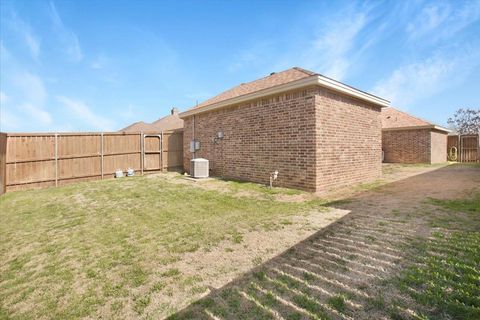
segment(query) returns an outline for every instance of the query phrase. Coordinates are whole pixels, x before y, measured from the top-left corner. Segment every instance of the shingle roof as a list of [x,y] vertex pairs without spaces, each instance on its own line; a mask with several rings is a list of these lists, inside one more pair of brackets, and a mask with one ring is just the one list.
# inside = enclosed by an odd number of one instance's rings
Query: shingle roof
[[174,130],[183,129],[183,120],[178,117],[178,111],[175,107],[169,115],[161,118],[157,120],[152,123],[146,123],[142,121],[136,122],[118,131],[121,132],[158,132],[170,130]]
[[127,132],[139,132],[148,130],[148,129],[150,126],[151,125],[142,121],[138,121],[118,131]]
[[154,127],[159,129],[160,130],[171,130],[182,129],[184,126],[184,120],[180,119],[177,112],[176,114],[169,115],[159,119],[150,124]]
[[381,112],[382,116],[382,128],[386,129],[387,128],[415,127],[416,126],[425,126],[434,125],[434,124],[413,116],[409,114],[391,107],[386,107],[388,108],[383,108]]
[[198,108],[209,105],[240,96],[255,92],[301,79],[309,77],[318,74],[314,72],[297,67],[294,67],[287,70],[276,73],[272,73],[268,76],[247,83],[243,83],[224,92],[199,104],[196,108]]

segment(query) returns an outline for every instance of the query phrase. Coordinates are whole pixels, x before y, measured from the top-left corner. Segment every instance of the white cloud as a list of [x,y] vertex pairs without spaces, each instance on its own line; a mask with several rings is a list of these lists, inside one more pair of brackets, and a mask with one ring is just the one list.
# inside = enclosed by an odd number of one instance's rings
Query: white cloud
[[50,1],[50,8],[51,18],[55,29],[65,49],[67,56],[73,61],[78,62],[83,59],[83,55],[79,40],[76,34],[65,26],[58,12],[54,3]]
[[5,19],[6,26],[9,28],[21,39],[28,49],[30,53],[35,60],[38,59],[40,52],[40,41],[39,39],[33,30],[30,24],[23,20],[12,10],[8,13],[10,13]]
[[52,117],[50,113],[45,110],[41,107],[37,105],[27,103],[25,104],[19,105],[18,108],[20,110],[25,114],[29,116],[32,120],[36,122],[36,124],[45,125],[50,125],[52,122]]
[[0,109],[0,131],[3,132],[7,132],[20,129],[23,123],[18,116],[15,115],[10,112],[7,108],[3,107],[1,108]]
[[42,78],[36,74],[28,71],[21,65],[17,61],[14,55],[9,53],[2,43],[0,47],[2,55],[2,79],[8,79],[2,85],[2,89],[8,90],[8,97],[4,90],[0,94],[2,125],[3,130],[16,130],[21,128],[48,130],[52,122],[52,116],[45,107],[48,98],[48,94]]
[[25,35],[24,33],[25,40],[29,48],[32,55],[35,59],[37,59],[40,53],[40,44],[38,40],[30,33],[26,33]]
[[466,27],[480,19],[480,1],[472,1],[464,3],[463,5],[456,4],[453,8],[449,3],[441,2],[430,4],[423,8],[416,18],[412,22],[407,25],[406,29],[411,40],[420,40],[418,39],[433,41],[450,38]]
[[310,53],[312,60],[314,58],[313,67],[319,70],[326,75],[335,79],[342,80],[346,75],[351,62],[349,54],[356,43],[357,37],[367,23],[367,16],[363,13],[359,12],[341,19],[331,22],[325,29],[313,42],[313,46]]
[[6,103],[9,99],[9,97],[2,91],[0,91],[0,104],[2,104]]
[[16,17],[14,21],[16,25],[15,27],[22,36],[27,47],[28,47],[31,54],[34,59],[38,59],[40,52],[40,42],[38,38],[34,34],[30,25],[20,19],[20,18]]
[[118,111],[118,113],[123,119],[128,120],[133,119],[136,115],[135,111],[134,110],[134,106],[130,104],[131,105],[128,105],[126,109],[123,108]]
[[39,105],[43,106],[47,98],[47,93],[42,79],[38,76],[29,72],[25,71],[20,71],[13,74],[12,79],[13,84],[19,89],[22,95],[22,99],[32,104]]
[[434,5],[429,5],[425,7],[415,21],[408,24],[407,31],[412,38],[417,38],[425,35],[442,25],[451,13],[452,8],[447,4],[439,3]]
[[[366,51],[378,42],[385,33],[386,24],[382,15],[375,11],[378,5],[352,3],[341,10],[332,15],[326,16],[322,15],[316,19],[313,28],[316,32],[311,36],[308,42],[298,45],[301,49],[296,51],[296,55],[290,55],[289,60],[297,61],[297,64],[311,70],[317,71],[329,77],[342,81],[351,76],[353,69],[361,69],[364,64],[362,58]],[[285,65],[291,65],[290,62]]]
[[3,73],[4,71],[3,65],[4,66],[5,66],[9,64],[11,59],[12,58],[10,53],[4,45],[3,41],[0,40],[0,61],[2,69],[1,69]]
[[11,102],[11,98],[2,91],[0,91],[0,131],[3,131],[2,132],[18,128],[20,123],[19,118],[12,114],[7,107],[7,103]]
[[374,17],[372,13],[374,6],[360,6],[356,4],[351,4],[335,14],[327,16],[319,14],[308,27],[302,27],[306,30],[298,37],[297,27],[293,26],[290,32],[283,36],[293,41],[277,41],[270,39],[263,39],[247,49],[232,57],[227,69],[231,72],[247,68],[255,68],[262,72],[278,71],[293,66],[299,66],[316,71],[341,81],[348,77],[353,65],[357,66],[362,54],[378,40],[384,28],[384,23],[372,29],[371,24]]
[[105,54],[101,53],[91,62],[90,66],[92,69],[96,69],[99,70],[105,68],[108,63],[109,63],[109,59],[107,58]]
[[432,57],[419,62],[414,62],[400,67],[393,71],[390,76],[385,79],[379,81],[372,90],[375,94],[390,100],[392,105],[405,106],[408,110],[408,106],[422,99],[424,99],[448,88],[459,84],[480,64],[479,60],[480,56],[478,49],[470,50],[467,48],[462,48],[458,50],[466,54],[454,55],[445,53],[436,55]]
[[47,100],[48,95],[43,82],[41,78],[38,76],[29,72],[21,71],[12,75],[12,83],[17,91],[17,100],[22,101],[15,107],[27,117],[38,124],[44,125],[48,125],[52,123],[52,117],[49,112],[44,109],[44,106]]
[[90,107],[83,102],[66,97],[62,96],[58,96],[57,100],[61,103],[73,114],[76,119],[81,121],[93,127],[98,130],[109,131],[113,130],[114,124],[112,120],[96,114],[92,111]]
[[245,50],[242,50],[229,60],[228,71],[231,72],[236,72],[247,67],[255,67],[264,66],[265,62],[269,60],[269,58],[273,53],[277,54],[273,47],[273,43],[269,41],[263,40],[265,41],[258,41],[252,46]]

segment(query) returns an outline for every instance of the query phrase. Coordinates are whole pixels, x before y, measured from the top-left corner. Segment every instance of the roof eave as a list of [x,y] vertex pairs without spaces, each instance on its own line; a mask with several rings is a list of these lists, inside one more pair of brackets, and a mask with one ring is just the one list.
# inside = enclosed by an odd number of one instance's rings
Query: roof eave
[[362,100],[372,103],[381,107],[387,107],[391,104],[389,101],[373,95],[364,92],[331,79],[318,75],[315,75],[287,83],[244,95],[222,101],[205,106],[188,110],[179,114],[179,117],[183,119],[193,115],[219,109],[244,102],[280,93],[286,91],[293,90],[315,85],[327,88],[356,98]]
[[448,129],[440,126],[434,125],[433,124],[431,125],[411,126],[400,127],[382,128],[382,131],[398,131],[407,130],[426,129],[433,129],[441,131],[448,133],[452,131]]

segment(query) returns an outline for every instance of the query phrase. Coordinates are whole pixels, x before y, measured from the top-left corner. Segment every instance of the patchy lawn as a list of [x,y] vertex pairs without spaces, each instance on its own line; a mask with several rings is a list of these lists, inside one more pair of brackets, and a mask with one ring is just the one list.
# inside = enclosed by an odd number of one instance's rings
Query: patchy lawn
[[208,292],[210,286],[219,287],[235,277],[289,247],[344,214],[341,210],[326,210],[321,200],[294,201],[305,193],[279,188],[271,190],[256,184],[210,180],[198,183],[191,182],[176,174],[159,175],[82,183],[58,188],[8,193],[0,198],[0,318],[28,319],[49,318],[114,318],[163,317],[175,311]]
[[215,180],[190,181],[176,174],[165,174],[86,183],[51,189],[9,193],[0,198],[0,318],[28,319],[65,318],[149,319],[170,316],[175,319],[357,319],[480,319],[480,252],[480,167],[460,165],[440,166],[408,166],[386,165],[383,180],[333,193],[328,203],[306,193],[278,188],[272,190],[256,184]]
[[388,168],[397,181],[389,184],[376,184],[338,206],[351,211],[348,215],[285,252],[172,316],[171,319],[402,319],[480,319],[480,168],[476,166],[453,165],[446,166],[393,166]]

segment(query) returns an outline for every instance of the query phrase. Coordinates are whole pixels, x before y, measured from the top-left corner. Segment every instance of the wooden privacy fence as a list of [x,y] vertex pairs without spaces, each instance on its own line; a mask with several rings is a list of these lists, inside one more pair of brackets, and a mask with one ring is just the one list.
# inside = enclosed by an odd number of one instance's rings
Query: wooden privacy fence
[[113,177],[116,170],[126,171],[130,167],[138,174],[142,174],[147,171],[180,170],[183,165],[183,131],[167,131],[157,133],[46,133],[6,134],[6,154],[5,181],[6,191],[31,188],[62,185],[73,182]]
[[[452,135],[448,136],[447,148],[449,155],[449,160],[453,160],[463,162],[476,162],[480,161],[480,139],[479,134],[470,134],[466,135]],[[457,150],[457,159],[451,159],[450,156],[452,147],[455,147]]]

